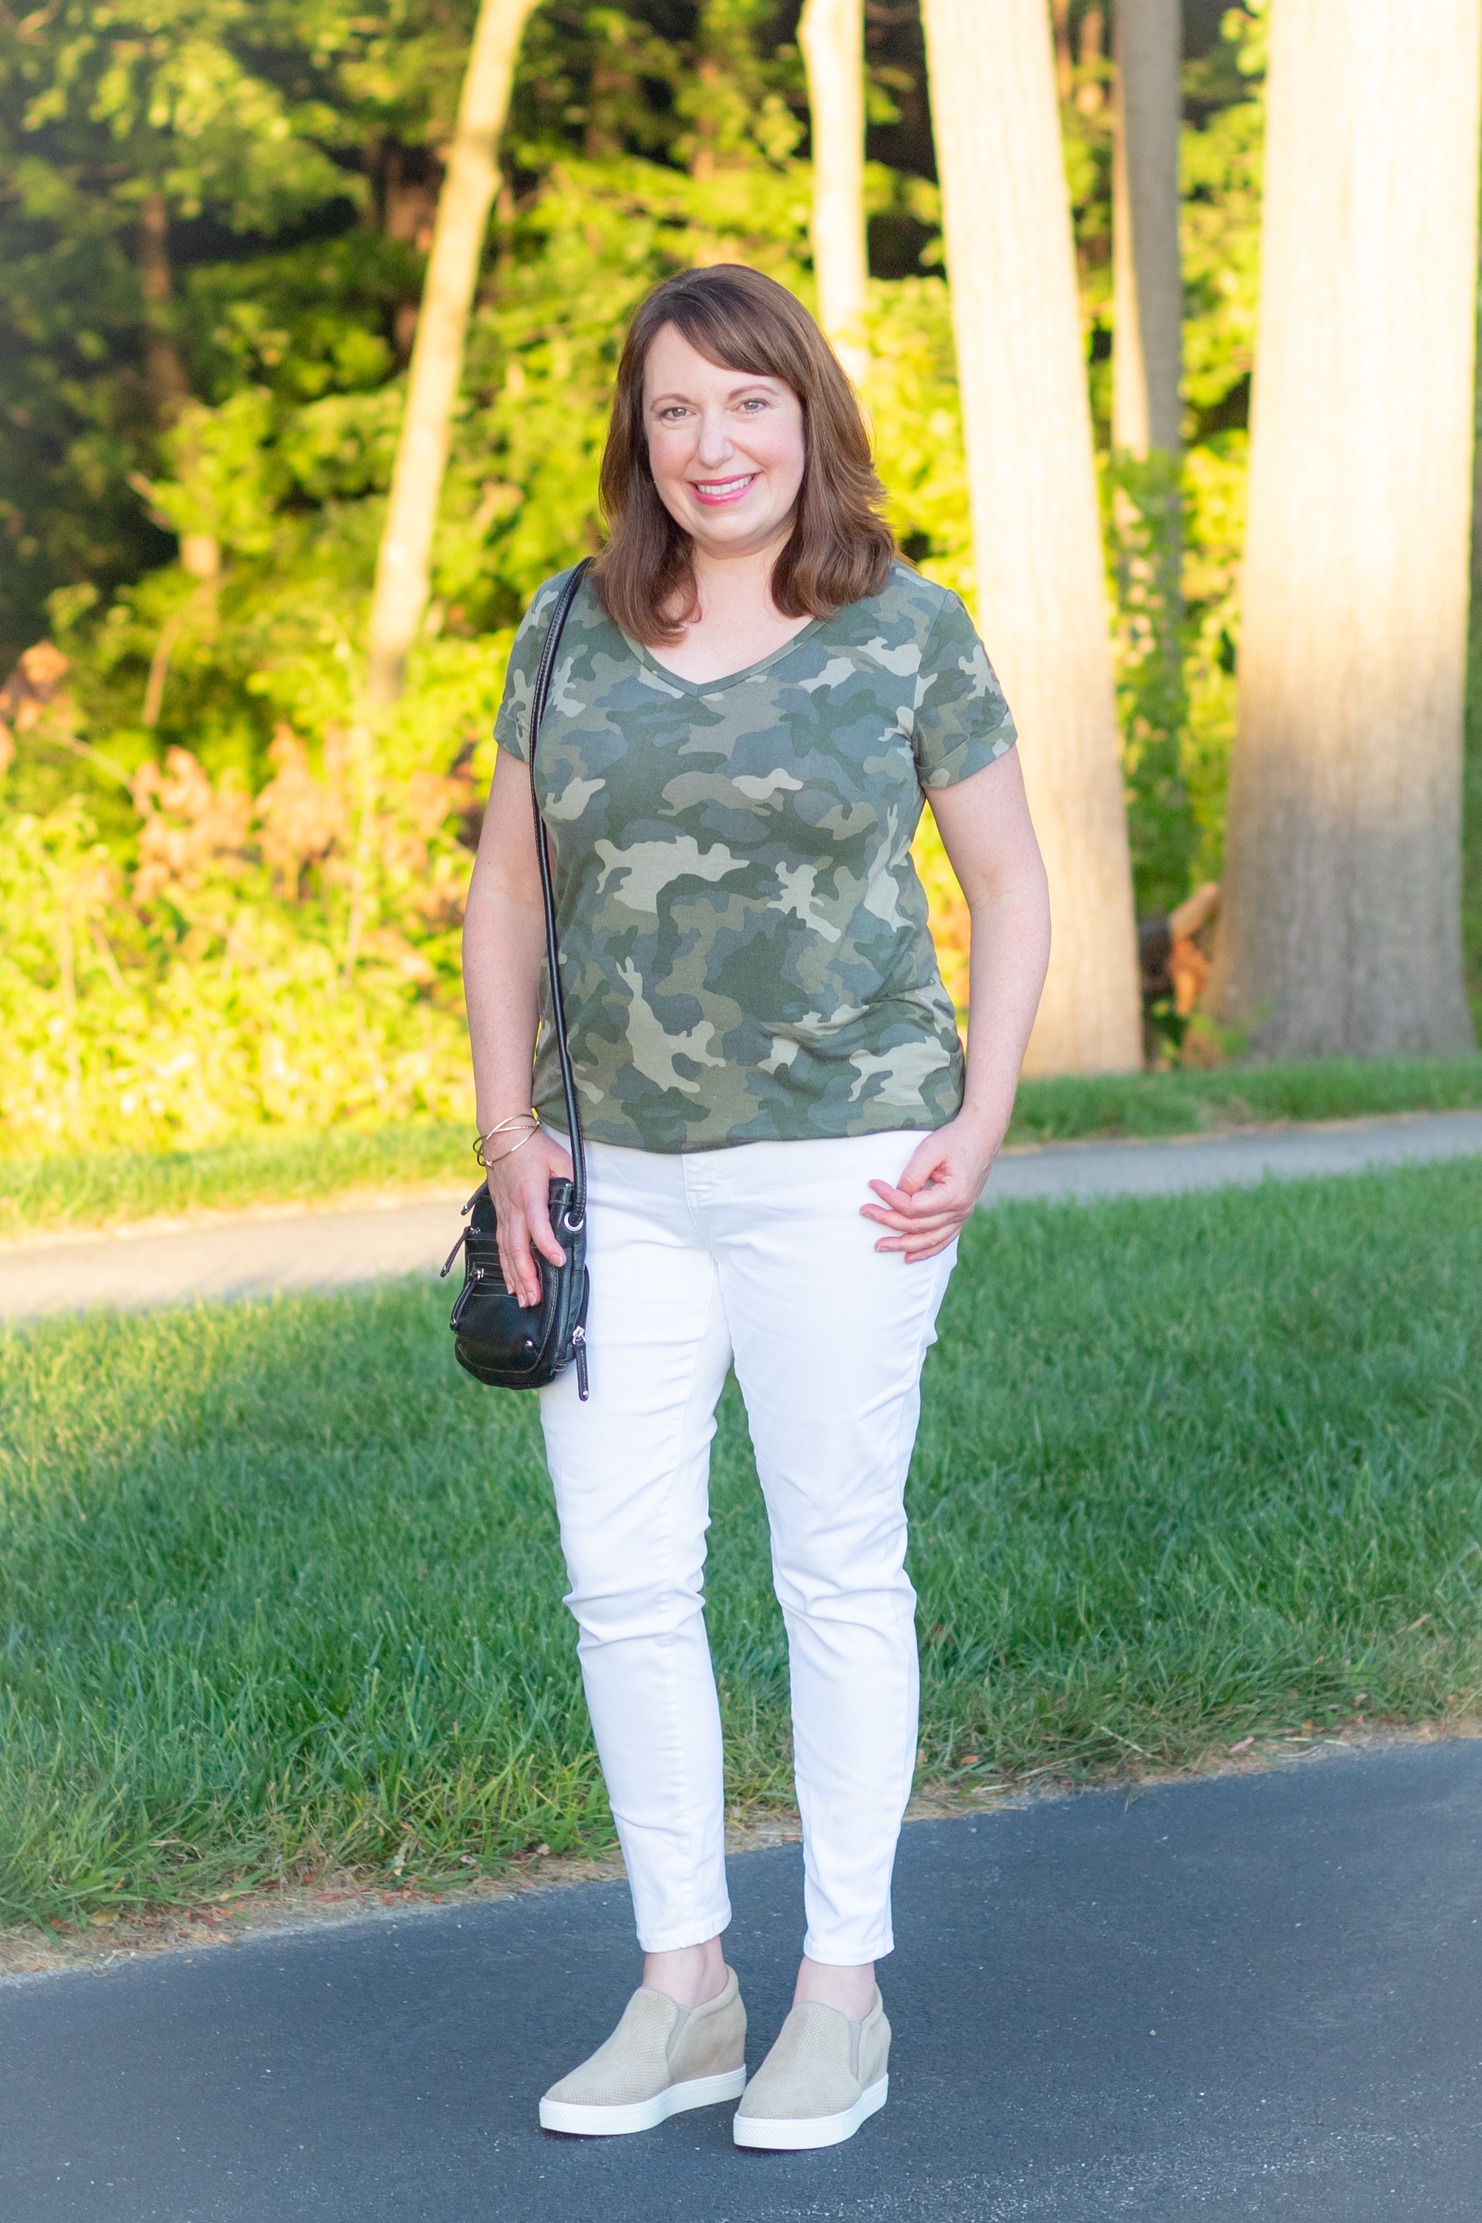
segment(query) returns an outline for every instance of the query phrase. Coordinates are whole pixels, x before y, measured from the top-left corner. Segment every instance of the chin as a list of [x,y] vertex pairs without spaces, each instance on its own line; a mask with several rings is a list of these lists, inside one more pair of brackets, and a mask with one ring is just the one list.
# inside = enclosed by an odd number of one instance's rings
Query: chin
[[697,509],[695,524],[690,529],[706,537],[726,541],[733,539],[768,541],[780,528],[784,520],[769,517],[748,501],[737,505],[734,509]]

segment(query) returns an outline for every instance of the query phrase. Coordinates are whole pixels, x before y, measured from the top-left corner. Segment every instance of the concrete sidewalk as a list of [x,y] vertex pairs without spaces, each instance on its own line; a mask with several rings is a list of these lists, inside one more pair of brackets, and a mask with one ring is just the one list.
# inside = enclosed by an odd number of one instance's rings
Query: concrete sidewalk
[[[613,2022],[637,1972],[624,1887],[586,1884],[141,1959],[112,1969],[0,1983],[0,2214],[10,2223],[608,2223],[1195,2223],[1473,2223],[1482,2207],[1482,1742],[1374,1748],[1244,1776],[1041,1803],[905,1831],[897,1883],[898,1952],[881,1973],[896,2036],[888,2107],[848,2145],[817,2154],[758,2156],[733,2148],[727,2107],[684,2116],[643,2137],[599,2142],[551,2138],[536,2128],[535,2101]],[[784,2014],[800,1936],[800,1855],[788,1845],[732,1861],[737,1918],[727,1940],[751,2013],[753,2068]]]
[[[162,1232],[147,1226],[113,1232],[63,1233],[0,1245],[0,1320],[18,1320],[87,1305],[139,1306],[262,1295],[278,1290],[334,1287],[391,1275],[436,1270],[457,1235],[466,1188],[383,1207],[257,1215]],[[1287,1181],[1482,1153],[1482,1112],[1451,1112],[1306,1126],[1275,1127],[1155,1142],[1125,1141],[1053,1144],[1004,1152],[991,1177],[984,1203],[1161,1195],[1276,1179]]]
[[1109,1196],[1155,1196],[1262,1182],[1332,1176],[1482,1154],[1482,1112],[1464,1111],[1245,1129],[1227,1133],[1149,1141],[1118,1140],[1095,1143],[1056,1143],[1004,1152],[995,1165],[985,1197],[986,1204],[1028,1200],[1092,1200]]
[[440,1268],[462,1225],[460,1210],[472,1184],[459,1190],[379,1207],[242,1216],[161,1232],[145,1224],[125,1230],[59,1234],[0,1247],[0,1322],[102,1304],[132,1308],[172,1303],[244,1298],[293,1289],[328,1288]]

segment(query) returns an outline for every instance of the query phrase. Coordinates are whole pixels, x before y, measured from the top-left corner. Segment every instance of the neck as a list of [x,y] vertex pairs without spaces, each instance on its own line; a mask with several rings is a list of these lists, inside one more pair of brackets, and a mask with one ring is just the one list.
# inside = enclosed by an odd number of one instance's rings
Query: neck
[[772,611],[771,581],[775,563],[791,535],[791,521],[763,547],[728,553],[709,552],[691,540],[691,561],[702,614],[712,614],[719,608],[741,606]]

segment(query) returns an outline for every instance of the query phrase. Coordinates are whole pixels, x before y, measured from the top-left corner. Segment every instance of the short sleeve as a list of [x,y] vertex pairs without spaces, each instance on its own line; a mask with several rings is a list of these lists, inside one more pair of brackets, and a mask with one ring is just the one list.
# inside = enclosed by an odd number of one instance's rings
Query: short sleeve
[[497,746],[522,762],[529,761],[528,714],[545,635],[546,623],[567,574],[563,573],[545,582],[535,595],[518,628],[510,652],[503,693],[493,729]]
[[913,740],[920,784],[927,790],[951,787],[981,770],[1014,747],[1017,736],[1014,721],[980,638],[961,599],[949,594],[928,636],[919,673]]

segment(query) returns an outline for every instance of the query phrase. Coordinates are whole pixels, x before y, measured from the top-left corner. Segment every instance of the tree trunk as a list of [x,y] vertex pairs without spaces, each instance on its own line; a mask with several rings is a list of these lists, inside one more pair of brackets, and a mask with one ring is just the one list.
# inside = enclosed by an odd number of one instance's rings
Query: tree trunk
[[1214,1008],[1270,1057],[1462,1051],[1473,1042],[1460,953],[1460,828],[1482,31],[1482,0],[1281,0],[1272,17],[1261,311],[1255,372],[1239,699]]
[[496,149],[505,118],[519,40],[536,0],[481,0],[437,213],[408,380],[408,388],[377,568],[370,620],[366,696],[373,715],[389,708],[401,692],[406,658],[427,606],[432,539],[446,464],[466,333],[488,215],[497,182]]
[[[162,434],[177,425],[191,397],[186,373],[169,323],[173,287],[169,250],[169,214],[164,194],[150,190],[140,207],[138,275],[145,304],[145,376],[156,428]],[[215,534],[200,530],[179,535],[181,567],[201,584],[200,600],[209,614],[221,569],[221,549]],[[146,688],[143,722],[151,728],[158,721],[171,653],[185,613],[179,612],[166,619],[155,648]]]
[[1085,115],[1095,115],[1105,105],[1105,87],[1101,80],[1100,69],[1104,54],[1105,18],[1100,0],[1091,0],[1081,19],[1079,50],[1079,66],[1086,74],[1076,93],[1076,103]]
[[807,0],[797,33],[806,64],[811,117],[813,174],[812,243],[822,326],[852,379],[860,384],[869,362],[864,330],[868,280],[867,232],[864,199],[864,0]]
[[1140,1005],[1129,864],[1085,364],[1048,13],[1043,0],[923,0],[973,520],[977,598],[985,635],[1023,736],[1025,778],[1049,873],[1056,944],[1026,1069],[1042,1073],[1134,1068],[1140,1061]]
[[1183,306],[1180,251],[1179,141],[1181,121],[1181,20],[1179,0],[1117,0],[1115,32],[1118,93],[1114,155],[1114,296],[1113,447],[1143,461],[1153,449],[1172,456],[1181,445],[1180,377]]
[[1073,81],[1074,57],[1071,43],[1070,20],[1070,0],[1051,0],[1056,60],[1056,80],[1058,97],[1062,103],[1070,99]]
[[1182,26],[1179,0],[1118,0],[1114,18],[1113,263],[1112,542],[1122,623],[1124,723],[1134,742],[1127,755],[1130,824],[1140,853],[1139,900],[1161,906],[1179,893],[1181,856],[1196,840],[1180,763],[1187,705],[1183,674],[1181,423],[1182,282],[1179,232]]
[[168,320],[173,289],[168,243],[168,207],[163,193],[149,190],[140,205],[138,245],[138,276],[145,307],[145,378],[155,424],[162,432],[174,423],[189,398],[188,382]]

